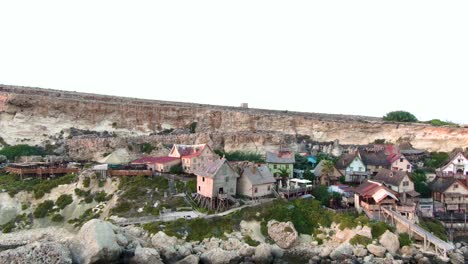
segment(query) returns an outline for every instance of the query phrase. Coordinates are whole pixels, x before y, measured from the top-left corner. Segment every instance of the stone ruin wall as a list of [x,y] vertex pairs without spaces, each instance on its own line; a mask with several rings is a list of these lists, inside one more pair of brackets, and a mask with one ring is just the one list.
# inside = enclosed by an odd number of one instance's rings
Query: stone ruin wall
[[4,86],[0,86],[0,114],[0,136],[10,143],[20,140],[29,139],[31,144],[44,140],[43,134],[56,134],[65,129],[72,127],[100,131],[111,131],[129,138],[138,138],[142,140],[166,142],[162,137],[145,138],[149,134],[171,128],[187,131],[190,124],[197,121],[196,136],[184,135],[171,135],[172,139],[178,143],[206,142],[210,141],[229,150],[243,149],[263,151],[284,144],[294,147],[296,135],[308,135],[313,141],[328,142],[337,139],[343,144],[368,144],[377,139],[385,139],[391,142],[406,140],[412,142],[415,147],[435,151],[449,151],[457,147],[468,147],[468,128],[436,127],[424,124],[408,124],[384,122],[379,118],[358,116],[350,116],[254,109],[138,99],[31,88]]

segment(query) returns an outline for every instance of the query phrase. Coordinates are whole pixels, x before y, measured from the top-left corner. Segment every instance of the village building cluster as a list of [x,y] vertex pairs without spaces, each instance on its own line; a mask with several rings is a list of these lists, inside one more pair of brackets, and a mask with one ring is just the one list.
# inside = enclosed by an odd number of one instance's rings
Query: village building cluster
[[[138,176],[151,176],[163,174],[184,174],[195,179],[197,191],[193,198],[200,206],[219,211],[225,210],[237,204],[237,199],[242,198],[254,200],[266,198],[282,198],[286,199],[311,197],[313,188],[319,185],[327,186],[330,192],[339,193],[343,198],[338,205],[364,212],[371,218],[377,218],[382,208],[392,208],[409,219],[416,219],[417,215],[430,216],[441,214],[466,212],[468,201],[468,160],[462,150],[455,150],[447,163],[436,171],[427,184],[431,191],[432,196],[421,199],[410,174],[420,166],[424,151],[415,149],[407,142],[399,145],[387,144],[373,144],[361,146],[342,146],[337,140],[333,144],[309,146],[309,151],[295,152],[283,147],[264,153],[265,163],[259,163],[248,161],[230,161],[220,156],[207,144],[186,145],[182,144],[174,144],[166,156],[146,156],[132,160],[126,151],[116,150],[91,168],[101,177]],[[25,160],[7,165],[5,171],[25,177],[54,177],[70,173],[77,173],[80,168],[76,164],[52,157],[40,160]],[[309,173],[295,168],[297,155],[303,157],[311,167]],[[312,174],[313,178],[303,177],[307,173]]]

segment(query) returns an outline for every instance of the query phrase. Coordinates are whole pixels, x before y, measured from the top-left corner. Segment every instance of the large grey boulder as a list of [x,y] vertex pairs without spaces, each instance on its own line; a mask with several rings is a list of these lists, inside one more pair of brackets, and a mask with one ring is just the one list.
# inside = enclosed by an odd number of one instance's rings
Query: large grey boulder
[[119,259],[123,251],[121,244],[127,241],[122,241],[122,237],[116,233],[117,228],[110,223],[97,219],[93,219],[84,224],[76,236],[71,241],[69,247],[72,254],[73,261],[76,263],[85,264],[99,262],[112,262]]
[[269,221],[267,226],[268,228],[268,232],[269,236],[273,239],[278,246],[284,249],[288,249],[292,247],[297,241],[299,236],[292,222],[280,222],[273,220]]
[[262,264],[268,264],[272,262],[273,260],[272,250],[269,244],[262,243],[255,248],[255,252],[252,258],[253,259],[255,263]]
[[354,256],[359,257],[363,257],[367,256],[368,252],[364,247],[356,247],[353,251]]
[[201,262],[205,264],[232,264],[237,263],[240,259],[240,257],[238,253],[234,251],[226,251],[219,248],[215,249],[213,249],[203,253],[200,258]]
[[449,253],[449,257],[452,264],[461,264],[466,263],[465,260],[464,256],[462,254],[454,252],[450,252],[452,253]]
[[30,264],[41,264],[45,263],[58,264],[71,264],[72,260],[70,252],[66,247],[59,243],[55,242],[33,242],[33,243],[20,247],[0,252],[0,263],[19,264],[27,263]]
[[398,250],[400,247],[399,239],[397,235],[387,230],[380,238],[379,240],[380,244],[386,248],[390,253],[395,254]]
[[177,238],[168,236],[167,236],[164,232],[160,231],[151,238],[151,242],[154,248],[155,248],[159,251],[162,258],[167,262],[174,262],[182,258],[177,250],[176,246],[180,246],[180,244]]
[[335,249],[330,253],[330,257],[333,261],[334,260],[345,258],[353,255],[353,247],[348,243],[343,243]]
[[376,245],[370,244],[368,246],[367,244],[367,249],[369,252],[377,257],[383,257],[385,255],[386,249],[384,247]]
[[137,247],[135,250],[134,254],[135,254],[133,258],[130,261],[131,264],[163,264],[163,263],[157,250],[153,248],[149,248]]
[[197,255],[190,255],[181,260],[175,263],[178,264],[198,264],[199,262],[199,256]]

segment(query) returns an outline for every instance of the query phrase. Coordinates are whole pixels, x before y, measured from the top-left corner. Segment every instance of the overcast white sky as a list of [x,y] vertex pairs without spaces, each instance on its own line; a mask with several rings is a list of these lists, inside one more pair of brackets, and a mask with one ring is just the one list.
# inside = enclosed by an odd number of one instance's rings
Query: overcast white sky
[[468,83],[468,1],[252,1],[82,1],[0,1],[0,83],[135,97],[238,106],[242,102],[248,102],[251,107],[316,112],[381,116],[392,110],[408,110],[422,120],[434,118],[467,123]]

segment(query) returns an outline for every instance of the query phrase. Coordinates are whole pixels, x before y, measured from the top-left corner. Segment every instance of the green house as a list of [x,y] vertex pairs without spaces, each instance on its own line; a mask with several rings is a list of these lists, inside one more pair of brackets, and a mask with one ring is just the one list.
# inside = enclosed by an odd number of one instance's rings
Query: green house
[[293,168],[295,161],[295,157],[294,153],[288,150],[281,150],[277,152],[267,152],[266,155],[266,162],[268,167],[272,173],[275,177],[281,177],[281,174],[282,170],[286,169],[287,170],[289,174],[289,178],[293,178]]

